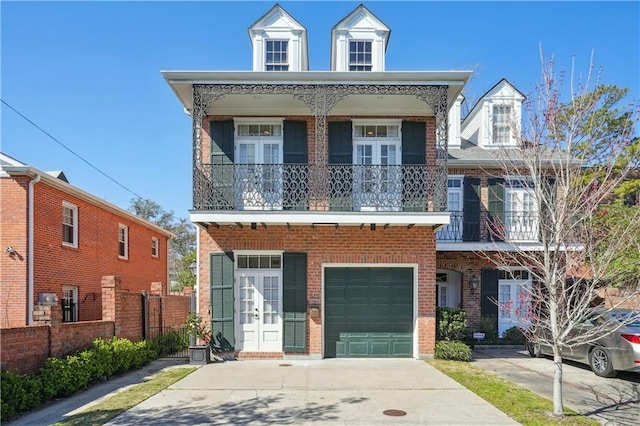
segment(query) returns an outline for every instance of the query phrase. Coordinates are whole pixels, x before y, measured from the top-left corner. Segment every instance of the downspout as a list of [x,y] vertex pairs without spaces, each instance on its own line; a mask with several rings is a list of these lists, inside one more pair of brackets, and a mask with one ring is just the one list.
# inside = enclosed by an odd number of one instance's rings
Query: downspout
[[28,291],[28,312],[27,325],[33,325],[34,292],[34,188],[35,184],[39,182],[42,176],[37,173],[29,183],[28,188]]

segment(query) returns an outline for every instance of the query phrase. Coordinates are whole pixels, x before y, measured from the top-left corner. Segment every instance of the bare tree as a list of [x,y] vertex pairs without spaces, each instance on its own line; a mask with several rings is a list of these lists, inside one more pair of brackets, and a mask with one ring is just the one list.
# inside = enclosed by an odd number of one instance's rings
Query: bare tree
[[[631,148],[638,139],[633,137],[638,115],[638,105],[618,106],[625,92],[617,87],[600,85],[599,76],[594,74],[593,59],[587,75],[575,79],[575,69],[571,68],[569,88],[563,93],[562,83],[563,75],[555,72],[553,59],[547,61],[542,56],[542,81],[524,105],[523,127],[514,122],[512,128],[519,145],[512,149],[501,149],[497,154],[501,173],[529,194],[529,214],[517,216],[505,212],[505,216],[489,218],[492,237],[511,243],[512,250],[493,250],[480,253],[499,269],[507,270],[515,266],[530,271],[534,284],[520,287],[520,300],[504,303],[496,301],[499,311],[510,311],[517,319],[532,345],[543,345],[552,348],[554,365],[553,394],[553,415],[563,416],[562,388],[563,354],[578,346],[591,343],[608,333],[637,318],[638,305],[632,314],[617,320],[603,314],[618,306],[624,300],[638,295],[638,287],[627,289],[626,298],[608,301],[605,308],[597,313],[592,309],[597,291],[613,281],[618,271],[612,261],[621,253],[638,251],[637,238],[624,238],[625,235],[637,235],[640,225],[640,216],[637,209],[624,221],[610,224],[606,232],[596,226],[601,207],[610,201],[614,190],[626,180],[630,171],[638,168],[638,154]],[[538,242],[532,246],[513,243],[523,222],[536,233]],[[590,330],[575,334],[575,329],[597,315]]]

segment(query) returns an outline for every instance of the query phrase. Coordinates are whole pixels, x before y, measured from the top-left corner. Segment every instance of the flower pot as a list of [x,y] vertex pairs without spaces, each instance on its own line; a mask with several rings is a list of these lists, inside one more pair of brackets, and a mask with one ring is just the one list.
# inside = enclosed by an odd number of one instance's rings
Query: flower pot
[[210,347],[207,345],[193,345],[189,347],[189,358],[190,364],[201,365],[210,363]]

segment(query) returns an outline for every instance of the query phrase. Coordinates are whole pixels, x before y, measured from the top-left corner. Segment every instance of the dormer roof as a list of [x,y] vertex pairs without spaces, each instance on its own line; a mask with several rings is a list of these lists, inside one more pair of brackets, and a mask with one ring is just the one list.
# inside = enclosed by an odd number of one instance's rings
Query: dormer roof
[[493,97],[506,90],[512,92],[512,98],[521,102],[525,100],[526,96],[521,92],[512,84],[505,78],[503,78],[497,83],[478,99],[474,105],[466,116],[462,122],[464,124],[468,118],[474,115],[475,111],[484,101]]
[[337,45],[340,33],[352,32],[365,33],[370,33],[378,38],[384,39],[384,51],[386,51],[391,32],[390,28],[362,4],[361,4],[336,24],[331,31],[331,70],[336,70],[337,66],[337,61],[338,49]]
[[300,64],[299,70],[306,71],[309,67],[307,41],[307,32],[306,28],[284,9],[279,4],[275,4],[274,6],[248,28],[249,35],[254,51],[257,48],[256,43],[260,38],[261,35],[268,31],[272,33],[279,33],[283,36],[290,35],[296,33],[301,35],[300,58],[299,56]]

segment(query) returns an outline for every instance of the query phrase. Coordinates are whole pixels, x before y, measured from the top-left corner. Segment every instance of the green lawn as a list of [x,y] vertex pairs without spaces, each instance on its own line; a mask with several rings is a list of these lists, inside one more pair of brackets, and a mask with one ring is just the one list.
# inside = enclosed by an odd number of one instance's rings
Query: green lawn
[[428,363],[444,373],[505,413],[518,422],[526,426],[559,425],[590,425],[595,426],[601,424],[596,421],[565,408],[565,417],[560,419],[552,416],[553,406],[552,401],[542,397],[528,390],[487,371],[465,362],[438,360],[429,360]]
[[187,368],[175,368],[166,370],[154,376],[148,381],[139,384],[117,393],[82,412],[72,416],[54,425],[58,426],[70,426],[101,425],[105,423],[144,401],[154,395],[165,389],[172,384],[183,378],[195,370],[194,366]]

